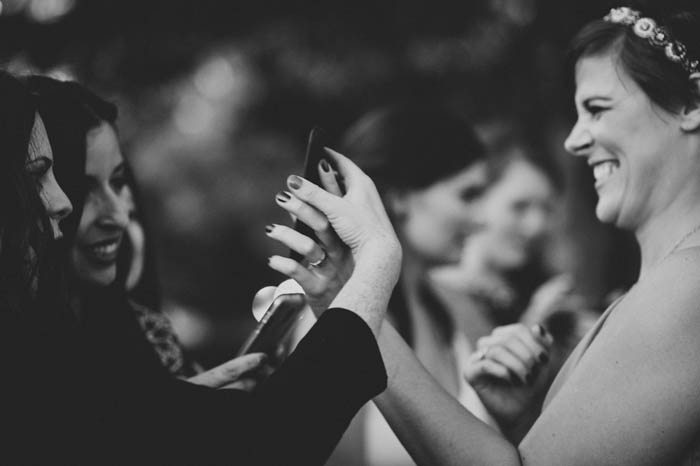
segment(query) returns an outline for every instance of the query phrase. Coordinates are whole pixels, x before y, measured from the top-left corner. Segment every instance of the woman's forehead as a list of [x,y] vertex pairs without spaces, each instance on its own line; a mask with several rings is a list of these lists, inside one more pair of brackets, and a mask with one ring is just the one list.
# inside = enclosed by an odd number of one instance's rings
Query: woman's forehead
[[43,123],[43,122],[38,113],[35,114],[34,123],[30,135],[28,148],[29,158],[32,159],[41,156],[52,158],[52,153],[48,138],[47,132]]
[[576,64],[576,100],[580,102],[587,99],[597,97],[607,97],[611,98],[637,92],[639,88],[620,64],[618,55],[613,52],[583,56]]

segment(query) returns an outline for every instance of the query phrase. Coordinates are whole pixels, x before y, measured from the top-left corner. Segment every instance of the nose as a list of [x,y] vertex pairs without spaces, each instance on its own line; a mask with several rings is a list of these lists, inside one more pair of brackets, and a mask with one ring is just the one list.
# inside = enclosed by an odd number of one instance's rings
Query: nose
[[48,185],[44,189],[41,197],[47,213],[50,218],[59,222],[68,216],[73,210],[71,202],[56,181],[54,177],[50,177]]
[[564,144],[566,150],[573,155],[584,156],[590,152],[590,149],[593,145],[593,138],[589,130],[583,126],[580,119],[574,126],[565,141]]
[[129,204],[126,198],[122,195],[117,194],[110,190],[103,195],[103,197],[100,208],[99,225],[105,228],[126,229],[129,222]]
[[486,223],[486,219],[484,202],[482,199],[475,201],[469,209],[465,209],[463,220],[463,224],[466,230],[470,233],[475,232],[484,228]]

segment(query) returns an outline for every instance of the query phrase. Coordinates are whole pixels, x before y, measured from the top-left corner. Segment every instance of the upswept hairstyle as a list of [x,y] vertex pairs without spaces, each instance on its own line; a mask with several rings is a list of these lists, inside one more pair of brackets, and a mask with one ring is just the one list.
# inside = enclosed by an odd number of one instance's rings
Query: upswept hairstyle
[[[575,65],[583,57],[613,52],[616,56],[621,67],[647,95],[655,104],[669,112],[676,113],[685,105],[698,99],[697,91],[688,78],[688,73],[678,64],[666,57],[663,51],[650,45],[648,41],[637,36],[632,27],[599,19],[589,23],[574,37],[570,50],[571,65]],[[696,58],[700,57],[700,4],[695,0],[671,0],[666,2],[639,1],[628,4],[630,8],[640,11],[643,16],[652,18],[661,26],[667,29],[673,39],[682,42],[687,48],[687,53]]]

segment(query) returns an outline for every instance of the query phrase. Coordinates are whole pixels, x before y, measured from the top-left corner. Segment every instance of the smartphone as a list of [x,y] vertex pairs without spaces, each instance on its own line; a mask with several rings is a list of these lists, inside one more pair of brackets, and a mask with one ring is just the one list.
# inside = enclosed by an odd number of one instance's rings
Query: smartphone
[[[321,187],[321,182],[319,172],[319,163],[324,157],[336,174],[337,172],[330,157],[326,153],[324,149],[328,144],[325,131],[319,127],[313,127],[309,134],[304,165],[304,178]],[[312,229],[302,222],[296,221],[294,226],[295,230],[317,241],[317,238]],[[303,256],[295,251],[290,250],[289,257],[299,262],[303,261]]]
[[268,355],[271,363],[279,363],[283,359],[286,339],[291,333],[296,323],[302,316],[302,312],[306,304],[305,295],[300,293],[281,294],[275,298],[253,331],[246,340],[240,349],[237,356],[257,352],[262,352]]

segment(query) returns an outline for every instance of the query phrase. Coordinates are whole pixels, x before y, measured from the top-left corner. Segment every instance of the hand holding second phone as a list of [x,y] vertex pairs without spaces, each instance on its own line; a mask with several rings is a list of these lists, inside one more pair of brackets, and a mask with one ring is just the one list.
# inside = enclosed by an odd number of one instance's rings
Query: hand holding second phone
[[187,379],[188,382],[212,388],[218,388],[237,389],[250,392],[254,390],[260,380],[269,375],[270,371],[265,365],[268,359],[266,355],[262,353],[251,353],[233,359],[215,367]]

